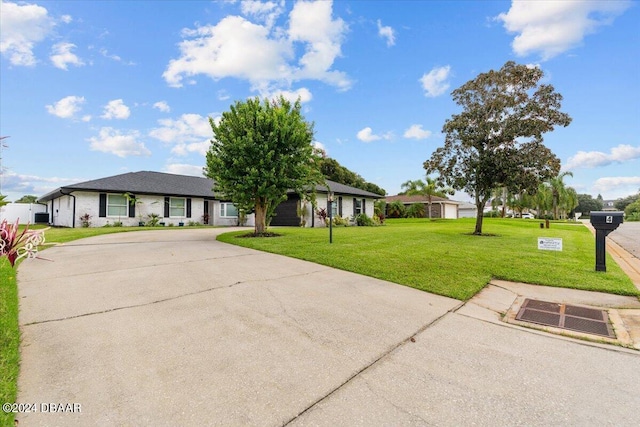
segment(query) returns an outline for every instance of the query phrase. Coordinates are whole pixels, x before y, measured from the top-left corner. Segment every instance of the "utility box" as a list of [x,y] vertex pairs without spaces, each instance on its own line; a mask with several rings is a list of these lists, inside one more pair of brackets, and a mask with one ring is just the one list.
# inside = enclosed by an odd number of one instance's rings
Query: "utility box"
[[596,271],[606,271],[606,236],[612,231],[618,228],[619,225],[623,223],[623,212],[598,211],[599,212],[590,212],[590,221],[596,232]]

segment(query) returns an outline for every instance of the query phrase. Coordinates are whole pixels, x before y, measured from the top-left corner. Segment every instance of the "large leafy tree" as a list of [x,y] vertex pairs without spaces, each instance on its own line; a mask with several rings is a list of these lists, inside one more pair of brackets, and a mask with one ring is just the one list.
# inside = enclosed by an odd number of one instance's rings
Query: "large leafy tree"
[[206,157],[205,175],[213,179],[216,185],[214,191],[236,204],[238,208],[247,212],[255,212],[255,235],[261,235],[265,233],[269,218],[277,205],[286,199],[287,190],[293,190],[301,194],[314,190],[317,183],[321,183],[323,178],[319,170],[317,157],[312,153],[313,125],[305,121],[301,111],[301,105],[299,100],[293,104],[281,96],[278,100],[265,100],[261,103],[258,98],[238,101],[230,107],[230,111],[224,112],[218,124],[210,118],[214,137]]
[[335,159],[327,157],[325,153],[321,151],[320,165],[320,169],[323,175],[328,179],[339,183],[375,193],[383,196],[386,195],[386,191],[377,185],[366,181],[363,177],[343,166]]
[[558,175],[561,161],[543,144],[543,134],[552,131],[557,126],[568,126],[572,119],[565,113],[560,111],[562,96],[550,85],[540,83],[544,73],[539,68],[522,65],[509,61],[498,71],[493,70],[479,75],[452,92],[453,99],[464,110],[446,121],[443,127],[445,138],[444,146],[438,148],[424,164],[427,174],[438,172],[441,180],[456,190],[464,190],[474,197],[477,213],[474,234],[482,234],[483,209],[495,188],[506,187],[510,193],[528,192],[533,195],[541,182]]
[[578,204],[575,208],[576,212],[580,212],[584,215],[588,215],[592,211],[601,211],[603,207],[602,203],[595,199],[589,194],[577,194]]
[[24,195],[19,199],[14,202],[17,203],[35,203],[37,200],[37,196],[33,195]]

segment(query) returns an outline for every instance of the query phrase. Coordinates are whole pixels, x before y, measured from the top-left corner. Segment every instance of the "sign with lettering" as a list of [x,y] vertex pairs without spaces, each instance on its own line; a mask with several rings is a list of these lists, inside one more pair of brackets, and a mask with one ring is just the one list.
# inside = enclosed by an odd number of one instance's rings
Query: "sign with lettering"
[[609,224],[613,223],[613,216],[608,216],[610,215],[606,216],[606,223]]
[[538,237],[538,249],[540,250],[563,251],[562,244],[562,238],[552,238]]

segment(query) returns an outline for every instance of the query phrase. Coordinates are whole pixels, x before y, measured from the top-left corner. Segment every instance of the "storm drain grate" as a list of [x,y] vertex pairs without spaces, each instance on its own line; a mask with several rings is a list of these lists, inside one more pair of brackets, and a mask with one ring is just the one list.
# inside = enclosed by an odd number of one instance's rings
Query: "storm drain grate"
[[550,302],[528,299],[525,300],[516,317],[516,320],[524,321],[576,331],[591,334],[614,338],[616,337],[610,326],[607,311]]

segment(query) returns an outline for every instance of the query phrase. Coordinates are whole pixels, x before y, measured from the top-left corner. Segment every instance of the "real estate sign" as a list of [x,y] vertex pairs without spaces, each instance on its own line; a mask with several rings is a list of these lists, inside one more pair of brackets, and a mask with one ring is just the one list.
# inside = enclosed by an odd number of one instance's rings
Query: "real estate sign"
[[538,249],[541,250],[562,251],[562,238],[554,238],[538,237]]

